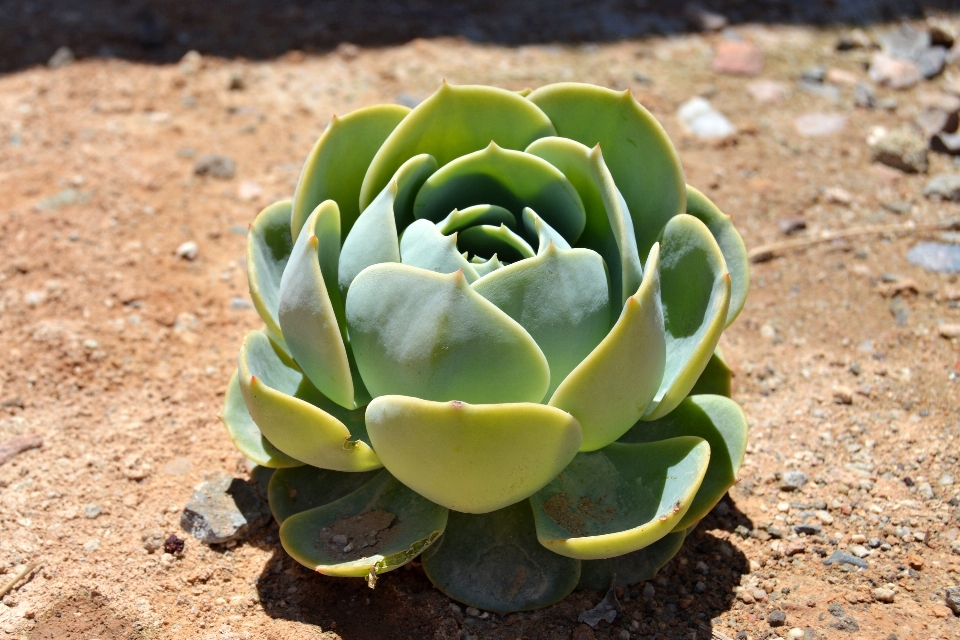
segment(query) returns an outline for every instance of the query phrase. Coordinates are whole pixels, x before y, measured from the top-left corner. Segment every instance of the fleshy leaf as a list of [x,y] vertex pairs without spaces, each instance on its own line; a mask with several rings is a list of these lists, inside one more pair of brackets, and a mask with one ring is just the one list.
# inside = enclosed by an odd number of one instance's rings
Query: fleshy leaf
[[583,452],[598,449],[616,440],[640,418],[658,390],[665,366],[666,351],[660,293],[659,245],[654,245],[648,258],[644,277],[638,291],[628,299],[616,324],[599,344],[558,386],[548,403],[574,415],[580,422],[584,432]]
[[350,411],[333,402],[318,392],[290,358],[274,347],[267,336],[259,332],[250,332],[244,339],[239,356],[239,382],[246,406],[257,425],[273,445],[291,457],[313,466],[340,471],[366,471],[382,466],[375,453],[365,441],[367,436],[362,410]]
[[576,589],[589,589],[603,591],[609,588],[615,575],[617,585],[630,585],[653,579],[661,568],[669,562],[681,548],[685,538],[685,531],[670,533],[648,546],[633,552],[612,558],[599,560],[584,560],[581,564],[581,575]]
[[353,281],[359,273],[369,266],[382,263],[399,263],[401,259],[396,221],[393,207],[399,188],[397,181],[392,181],[368,207],[361,213],[349,235],[345,239],[340,256],[338,280],[341,295],[345,297]]
[[714,353],[725,324],[730,298],[731,281],[718,245],[706,225],[693,216],[682,214],[673,218],[664,229],[661,247],[661,296],[663,307],[667,358],[663,377],[653,403],[647,409],[643,419],[652,420],[666,415],[687,396]]
[[[400,567],[416,557],[442,534],[447,522],[448,510],[429,501],[405,487],[386,471],[382,471],[358,489],[331,503],[288,517],[280,527],[280,536],[284,549],[298,562],[324,575],[348,577],[367,577],[372,587],[377,575]],[[344,546],[339,536],[348,540]]]
[[509,209],[520,223],[523,208],[529,206],[539,213],[551,226],[572,243],[581,235],[585,221],[585,214],[580,197],[575,188],[559,170],[543,159],[523,152],[502,148],[491,142],[486,148],[455,159],[439,169],[427,179],[416,198],[413,212],[416,218],[440,221],[454,209],[480,204],[493,204]]
[[338,203],[341,215],[341,227],[344,238],[349,233],[361,210],[358,204],[363,177],[375,155],[389,135],[411,110],[403,106],[382,104],[356,110],[342,117],[334,117],[311,151],[303,167],[293,200],[291,225],[292,237],[297,238],[306,219],[321,202],[331,199]]
[[417,154],[428,153],[434,156],[441,167],[458,157],[484,148],[492,141],[504,148],[522,150],[535,139],[557,134],[549,119],[532,103],[512,92],[492,87],[468,85],[452,86],[444,82],[438,90],[414,109],[383,143],[366,172],[360,194],[361,211],[385,187],[391,177],[404,161]]
[[560,601],[574,589],[580,576],[580,561],[554,554],[537,543],[529,501],[523,501],[500,510],[481,515],[473,515],[451,512],[444,535],[422,555],[423,569],[435,587],[452,599],[467,605],[501,614],[540,608]]
[[538,238],[538,254],[542,253],[546,250],[548,245],[552,243],[559,249],[570,249],[571,247],[563,237],[551,227],[538,215],[531,208],[527,207],[522,212],[524,225],[528,233]]
[[539,541],[547,548],[559,554],[584,560],[606,559],[629,553],[648,546],[671,532],[685,515],[705,474],[710,456],[710,447],[704,440],[694,437],[678,437],[653,443],[637,444],[614,443],[598,451],[578,454],[562,474],[531,498]]
[[588,147],[600,145],[606,163],[625,201],[633,219],[639,256],[646,255],[657,239],[661,230],[670,218],[685,211],[686,191],[682,168],[677,153],[662,127],[628,90],[618,92],[592,85],[575,83],[557,83],[537,89],[527,97],[548,115],[556,128],[558,136],[572,139]]
[[649,442],[680,436],[694,436],[706,440],[710,447],[710,462],[700,487],[688,511],[676,526],[677,529],[684,529],[693,525],[705,516],[735,483],[745,454],[748,429],[746,418],[741,408],[733,400],[715,395],[699,395],[687,398],[665,417],[649,422],[639,422],[621,438],[620,442],[634,443]]
[[498,227],[487,225],[482,225],[470,227],[458,233],[458,248],[476,256],[483,256],[501,255],[509,262],[514,262],[528,258],[533,257],[535,254],[531,246],[520,236],[503,224]]
[[479,278],[474,268],[457,249],[456,236],[444,236],[433,222],[426,220],[417,220],[406,229],[400,241],[400,250],[402,263],[443,274],[453,273],[461,269],[469,284]]
[[226,427],[233,443],[244,456],[261,466],[271,468],[300,467],[303,463],[287,455],[275,447],[263,436],[246,407],[239,384],[238,374],[236,370],[231,376],[225,394],[224,405],[220,418]]
[[489,260],[483,261],[482,259],[475,257],[471,261],[479,277],[482,277],[505,266],[499,261],[497,254],[494,254]]
[[725,360],[721,351],[718,346],[705,368],[690,391],[688,396],[710,394],[723,396],[728,398],[732,397],[732,372]]
[[729,327],[739,314],[745,303],[749,287],[750,272],[747,251],[741,236],[733,224],[732,217],[720,211],[718,207],[697,189],[687,185],[687,197],[686,212],[704,222],[713,235],[723,255],[726,266],[731,278],[731,292],[725,327]]
[[271,511],[279,524],[289,517],[308,510],[326,505],[347,495],[360,488],[382,471],[378,470],[363,472],[340,472],[305,465],[290,469],[282,469],[272,475],[268,488],[268,495]]
[[373,397],[394,394],[439,401],[458,400],[479,404],[501,402],[540,402],[549,386],[549,368],[545,357],[533,339],[519,324],[471,289],[461,273],[441,274],[401,264],[382,264],[367,268],[354,281],[347,299],[346,314],[353,350],[362,379]]
[[393,206],[397,231],[403,231],[414,219],[413,211],[416,196],[428,177],[434,173],[438,167],[436,159],[428,154],[420,154],[409,159],[401,165],[394,177],[398,187]]
[[455,209],[445,218],[436,225],[445,236],[471,226],[483,224],[494,226],[504,224],[513,228],[516,224],[516,217],[508,210],[499,206],[487,204],[477,204],[461,210]]
[[335,402],[347,408],[356,408],[355,393],[343,332],[345,326],[341,296],[337,284],[340,230],[338,205],[330,199],[318,206],[308,219],[294,246],[289,263],[282,276],[280,286],[279,320],[290,352],[300,368],[318,390]]
[[523,326],[542,350],[550,366],[550,386],[547,391],[548,397],[571,371],[583,361],[607,334],[610,314],[607,275],[602,259],[596,252],[585,249],[559,249],[549,240],[546,248],[535,257],[508,265],[489,274],[473,284],[473,289]]
[[578,422],[567,413],[544,405],[529,403],[474,405],[458,401],[434,402],[403,396],[380,396],[368,405],[366,419],[371,441],[385,467],[404,484],[430,500],[459,512],[484,513],[499,509],[528,497],[553,479],[574,458],[580,445],[581,431]]
[[293,248],[293,241],[290,234],[290,224],[292,203],[289,199],[270,205],[259,213],[250,228],[247,241],[246,262],[249,290],[253,304],[265,324],[269,336],[281,345],[285,346],[278,318],[280,280]]

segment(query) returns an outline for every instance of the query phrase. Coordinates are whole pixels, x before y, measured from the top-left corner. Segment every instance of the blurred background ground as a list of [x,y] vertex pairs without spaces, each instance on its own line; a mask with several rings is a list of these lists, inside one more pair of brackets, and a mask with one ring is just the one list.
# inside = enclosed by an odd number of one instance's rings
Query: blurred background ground
[[[705,638],[956,638],[960,562],[957,441],[960,436],[960,286],[954,273],[924,269],[918,242],[934,242],[943,268],[959,249],[957,232],[930,228],[960,217],[960,170],[947,152],[960,110],[960,69],[951,40],[960,24],[955,15],[898,3],[727,3],[705,13],[644,11],[643,4],[480,6],[458,12],[425,3],[358,14],[329,5],[280,4],[276,20],[247,2],[196,17],[177,4],[25,3],[0,4],[0,203],[0,442],[37,433],[44,442],[0,465],[0,583],[41,561],[0,603],[0,637],[195,638]],[[245,289],[245,228],[264,205],[291,195],[307,152],[333,114],[384,101],[416,105],[444,79],[453,83],[486,83],[517,90],[569,79],[631,90],[663,124],[678,147],[688,180],[734,216],[749,247],[873,225],[905,229],[826,242],[752,265],[753,286],[746,310],[720,343],[735,370],[734,393],[751,420],[751,443],[739,483],[655,580],[620,591],[623,614],[592,629],[576,620],[603,595],[581,591],[550,609],[502,617],[464,610],[437,593],[417,566],[384,575],[373,592],[364,583],[315,576],[284,556],[271,525],[230,546],[207,547],[179,531],[180,514],[197,483],[225,475],[246,478],[249,471],[216,418],[242,335],[260,324]],[[908,61],[888,38],[902,9],[910,13],[922,56]],[[163,552],[162,541],[173,532],[188,538],[182,555]],[[821,24],[843,16],[868,21],[861,31]]]

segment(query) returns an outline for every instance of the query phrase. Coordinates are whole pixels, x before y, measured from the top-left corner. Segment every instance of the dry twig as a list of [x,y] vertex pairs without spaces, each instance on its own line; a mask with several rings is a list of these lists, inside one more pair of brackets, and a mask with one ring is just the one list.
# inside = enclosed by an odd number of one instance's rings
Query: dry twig
[[7,463],[17,455],[22,452],[30,449],[41,447],[43,443],[43,438],[38,434],[33,434],[14,437],[0,444],[0,465]]
[[3,598],[6,594],[10,592],[17,583],[35,569],[41,566],[42,562],[33,562],[28,564],[16,573],[12,579],[0,587],[0,598]]
[[840,231],[824,232],[818,237],[807,237],[770,243],[755,247],[748,252],[749,261],[755,263],[768,261],[785,251],[792,249],[799,249],[831,241],[853,237],[878,234],[906,234],[922,232],[956,230],[960,229],[960,219],[945,222],[918,224],[909,223],[905,224],[877,225],[860,226]]

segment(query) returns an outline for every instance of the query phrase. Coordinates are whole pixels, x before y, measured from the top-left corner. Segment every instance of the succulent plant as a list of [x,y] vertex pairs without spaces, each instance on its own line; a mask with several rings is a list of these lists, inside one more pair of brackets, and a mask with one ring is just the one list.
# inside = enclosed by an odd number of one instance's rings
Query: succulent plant
[[629,93],[569,82],[520,93],[484,86],[445,85],[415,108],[379,104],[333,119],[306,159],[294,197],[265,208],[251,226],[246,257],[251,297],[266,327],[246,334],[226,395],[223,419],[239,451],[258,464],[276,468],[268,492],[284,549],[303,565],[332,576],[376,577],[419,557],[432,584],[455,600],[497,613],[533,609],[557,602],[576,588],[607,588],[613,573],[622,585],[648,579],[677,552],[685,536],[734,483],[746,448],[746,418],[730,396],[730,372],[716,348],[721,333],[742,309],[748,286],[747,253],[730,217],[685,182],[677,154],[659,123]]

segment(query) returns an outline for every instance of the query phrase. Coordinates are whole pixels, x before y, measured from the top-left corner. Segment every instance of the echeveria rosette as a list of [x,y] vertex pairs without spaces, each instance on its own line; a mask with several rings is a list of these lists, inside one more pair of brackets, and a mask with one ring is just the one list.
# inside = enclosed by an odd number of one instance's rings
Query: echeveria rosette
[[266,326],[245,336],[222,416],[238,448],[255,463],[277,468],[270,485],[270,500],[284,548],[301,563],[325,574],[369,578],[402,565],[422,553],[423,568],[436,586],[456,600],[498,613],[536,608],[555,602],[577,587],[602,588],[614,573],[627,584],[649,578],[678,551],[684,537],[734,483],[745,451],[748,424],[730,395],[730,372],[717,348],[719,337],[743,307],[749,281],[745,248],[731,220],[702,194],[685,184],[677,154],[658,122],[628,93],[568,82],[521,94],[491,87],[445,85],[413,110],[394,105],[371,106],[333,120],[307,158],[294,199],[269,206],[251,227],[247,260],[251,296]]

